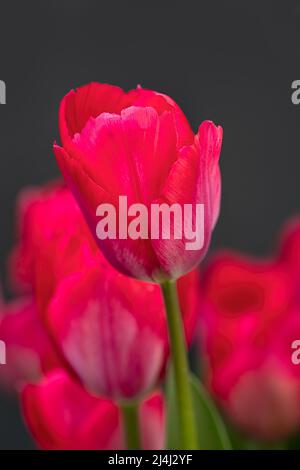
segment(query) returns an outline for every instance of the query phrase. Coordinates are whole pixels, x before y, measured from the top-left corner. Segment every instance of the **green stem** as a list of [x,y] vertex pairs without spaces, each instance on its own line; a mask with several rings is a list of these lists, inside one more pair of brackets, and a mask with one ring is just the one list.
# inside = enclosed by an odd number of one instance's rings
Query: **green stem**
[[161,284],[166,310],[168,323],[171,353],[172,369],[174,374],[179,423],[181,435],[182,449],[188,450],[197,449],[197,436],[196,432],[194,408],[191,389],[189,381],[189,369],[183,323],[178,300],[176,282],[172,281],[166,281]]
[[121,405],[122,414],[123,418],[123,426],[125,438],[126,448],[129,450],[138,450],[141,448],[140,443],[139,420],[139,402],[131,402],[127,403]]

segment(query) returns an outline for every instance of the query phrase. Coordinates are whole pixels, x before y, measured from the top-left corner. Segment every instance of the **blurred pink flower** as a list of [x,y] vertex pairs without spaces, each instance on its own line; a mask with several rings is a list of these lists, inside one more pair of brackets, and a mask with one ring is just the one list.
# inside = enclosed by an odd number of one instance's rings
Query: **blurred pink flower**
[[61,363],[49,336],[40,319],[34,302],[31,296],[23,297],[0,306],[0,340],[5,342],[6,354],[6,365],[0,368],[0,382],[6,386],[18,388],[22,382],[38,380],[44,372],[45,373],[60,365]]
[[21,191],[17,200],[16,223],[17,230],[16,237],[17,241],[9,258],[9,271],[11,282],[17,293],[26,290],[38,295],[40,286],[44,290],[42,294],[44,300],[50,296],[59,279],[74,271],[80,270],[82,265],[88,263],[90,259],[97,259],[98,250],[96,246],[75,200],[70,192],[59,179],[41,186],[26,188]]
[[[57,369],[48,375],[38,384],[25,386],[22,392],[22,408],[26,422],[37,443],[42,449],[55,450],[120,450],[125,448],[124,444],[121,413],[119,408],[113,401],[103,398],[96,398],[87,393],[79,384],[71,379],[64,370]],[[154,392],[148,398],[144,399],[140,406],[140,417],[142,449],[161,449],[164,445],[164,437],[165,421],[163,397],[160,393]]]
[[300,309],[294,282],[286,263],[271,260],[259,261],[229,252],[219,254],[209,263],[203,276],[202,293],[201,338],[204,355],[206,379],[215,397],[237,425],[254,437],[267,440],[276,440],[282,438],[300,428],[300,367],[292,363],[292,342],[296,339],[300,339]]

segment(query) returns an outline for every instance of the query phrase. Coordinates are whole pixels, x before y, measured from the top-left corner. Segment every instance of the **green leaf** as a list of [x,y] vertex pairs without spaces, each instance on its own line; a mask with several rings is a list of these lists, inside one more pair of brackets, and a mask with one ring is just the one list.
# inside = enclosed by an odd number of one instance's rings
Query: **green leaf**
[[[198,379],[191,373],[190,378],[191,389],[194,401],[194,405],[199,442],[198,449],[203,450],[231,450],[231,446],[227,431],[218,410],[209,394]],[[172,371],[170,370],[166,388],[167,404],[167,449],[181,449],[178,417],[176,407],[176,393]]]
[[198,379],[198,378],[191,374],[190,378],[194,402],[199,441],[199,449],[206,450],[231,450],[231,443],[226,428],[219,412],[214,402],[207,391]]

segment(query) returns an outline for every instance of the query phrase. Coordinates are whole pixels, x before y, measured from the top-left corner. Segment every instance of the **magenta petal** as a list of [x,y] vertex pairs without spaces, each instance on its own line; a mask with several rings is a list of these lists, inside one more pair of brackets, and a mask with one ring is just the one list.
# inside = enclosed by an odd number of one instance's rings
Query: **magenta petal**
[[[85,391],[79,384],[75,382],[62,370],[58,369],[45,377],[38,385],[27,385],[22,392],[22,408],[26,422],[36,441],[42,449],[55,450],[124,450],[124,442],[122,420],[119,408],[113,401],[102,398],[95,398]],[[144,449],[162,449],[164,444],[165,422],[163,396],[156,392],[141,402],[140,411],[140,423],[142,444]]]
[[[49,308],[48,321],[52,333],[65,356],[82,381],[93,393],[114,397],[133,397],[145,392],[156,383],[165,364],[167,344],[166,326],[163,321],[163,306],[160,292],[152,285],[148,286],[126,278],[108,268],[104,273],[96,266],[92,269],[86,269],[84,273],[71,276],[60,284]],[[147,295],[147,305],[143,304]]]

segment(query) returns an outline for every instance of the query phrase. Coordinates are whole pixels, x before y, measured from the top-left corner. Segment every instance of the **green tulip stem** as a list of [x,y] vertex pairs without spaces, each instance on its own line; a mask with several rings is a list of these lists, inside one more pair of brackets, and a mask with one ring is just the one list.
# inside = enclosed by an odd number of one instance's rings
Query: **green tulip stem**
[[139,424],[139,402],[138,401],[134,402],[129,402],[121,404],[122,415],[123,421],[123,428],[124,432],[126,449],[129,450],[137,450],[141,449],[140,435]]
[[166,281],[161,284],[166,310],[169,334],[171,353],[172,370],[174,377],[176,401],[181,437],[182,450],[188,450],[197,449],[197,437],[195,421],[195,417],[192,394],[189,379],[189,369],[186,344],[183,323],[178,298],[176,283],[175,281]]

